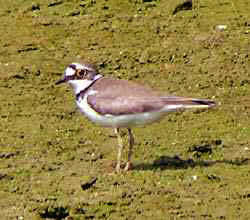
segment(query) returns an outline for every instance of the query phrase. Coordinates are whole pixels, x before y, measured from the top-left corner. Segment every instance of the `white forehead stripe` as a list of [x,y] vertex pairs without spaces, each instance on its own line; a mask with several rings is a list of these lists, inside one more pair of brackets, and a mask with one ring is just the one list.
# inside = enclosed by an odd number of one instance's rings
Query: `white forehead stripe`
[[65,72],[65,76],[71,76],[75,74],[75,70],[69,67],[67,67]]
[[84,69],[84,66],[78,63],[73,63],[71,64],[76,66],[76,69]]
[[91,67],[90,66],[78,63],[71,63],[76,66],[76,69],[86,69],[90,71],[94,71],[95,70]]

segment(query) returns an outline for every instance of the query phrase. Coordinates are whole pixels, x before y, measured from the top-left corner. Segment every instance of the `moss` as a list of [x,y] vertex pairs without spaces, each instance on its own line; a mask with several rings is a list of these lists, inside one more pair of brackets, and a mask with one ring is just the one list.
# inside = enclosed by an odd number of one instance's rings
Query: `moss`
[[[182,218],[209,219],[249,219],[249,168],[250,148],[249,135],[250,101],[248,96],[250,91],[249,74],[250,65],[249,18],[250,3],[246,1],[193,1],[192,10],[181,10],[173,15],[173,11],[181,1],[101,0],[74,0],[56,1],[6,0],[0,9],[1,24],[0,29],[0,103],[0,197],[1,215],[3,219],[42,219],[46,218],[89,219],[103,218],[116,219],[178,219]],[[80,59],[95,63],[102,74],[131,80],[149,85],[169,94],[210,98],[216,100],[218,104],[217,108],[204,112],[172,113],[160,123],[143,128],[135,128],[136,143],[134,155],[134,171],[117,175],[112,172],[117,150],[115,138],[109,137],[109,131],[94,125],[84,118],[76,109],[72,92],[68,87],[57,87],[53,84],[62,74],[66,66],[71,62]],[[96,183],[87,190],[82,190],[81,184],[88,182],[85,178],[97,178]],[[215,30],[217,25],[226,25],[226,29],[222,31]]]

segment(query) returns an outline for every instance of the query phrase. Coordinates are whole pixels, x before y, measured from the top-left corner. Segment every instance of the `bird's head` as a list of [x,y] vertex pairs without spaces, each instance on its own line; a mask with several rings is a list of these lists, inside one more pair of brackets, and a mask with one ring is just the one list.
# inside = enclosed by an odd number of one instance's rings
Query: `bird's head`
[[67,82],[72,86],[76,94],[90,86],[93,82],[101,77],[102,77],[93,66],[89,64],[77,63],[72,63],[65,69],[64,73],[63,78],[57,81],[56,84],[56,85]]

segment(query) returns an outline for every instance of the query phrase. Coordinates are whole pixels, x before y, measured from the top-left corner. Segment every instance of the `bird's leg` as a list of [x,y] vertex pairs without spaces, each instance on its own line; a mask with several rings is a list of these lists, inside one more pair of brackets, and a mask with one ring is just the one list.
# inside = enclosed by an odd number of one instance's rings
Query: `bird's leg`
[[118,142],[118,152],[117,157],[116,172],[118,172],[119,174],[120,170],[121,162],[121,158],[123,147],[122,139],[120,134],[119,133],[119,129],[117,128],[116,127],[114,131],[117,136]]
[[128,129],[129,139],[129,143],[128,156],[128,160],[124,169],[126,171],[130,170],[132,167],[131,160],[133,149],[134,142],[134,138],[132,132],[132,131],[129,127]]

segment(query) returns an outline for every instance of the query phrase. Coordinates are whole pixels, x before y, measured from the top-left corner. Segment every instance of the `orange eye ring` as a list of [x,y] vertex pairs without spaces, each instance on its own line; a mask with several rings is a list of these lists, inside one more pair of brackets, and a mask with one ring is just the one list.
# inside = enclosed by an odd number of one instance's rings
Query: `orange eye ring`
[[81,73],[80,75],[81,71],[80,69],[77,69],[75,74],[77,77],[81,77]]

